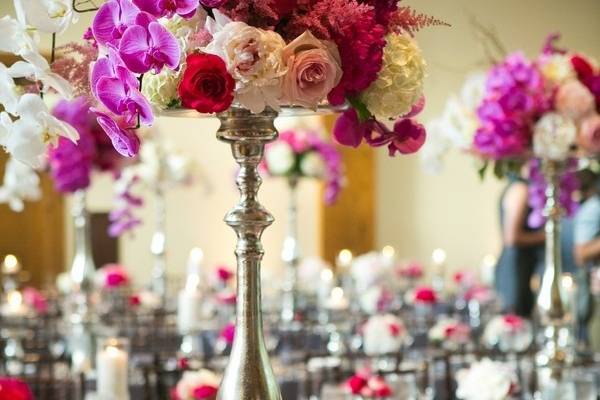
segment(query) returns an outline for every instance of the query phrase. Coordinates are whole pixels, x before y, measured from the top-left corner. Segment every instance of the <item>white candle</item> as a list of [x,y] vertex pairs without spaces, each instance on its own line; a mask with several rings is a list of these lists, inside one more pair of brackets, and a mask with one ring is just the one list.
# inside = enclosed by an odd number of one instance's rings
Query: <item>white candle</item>
[[393,267],[395,262],[395,249],[391,245],[388,245],[384,246],[381,252],[384,262],[385,263],[387,267]]
[[339,270],[339,274],[344,272],[351,266],[353,258],[353,255],[351,251],[347,249],[342,249],[339,253],[337,257],[337,266]]
[[432,286],[436,292],[441,293],[444,291],[445,281],[445,265],[447,256],[445,251],[440,248],[433,250],[432,256],[433,266],[434,267],[433,271]]
[[347,309],[349,305],[348,299],[344,295],[344,290],[340,287],[334,287],[331,291],[329,298],[326,303],[326,308],[333,311],[338,311]]
[[177,322],[179,332],[184,335],[191,333],[198,329],[199,324],[202,319],[203,309],[202,304],[201,277],[200,275],[203,261],[203,251],[199,248],[194,248],[190,253],[187,266],[187,276],[184,289],[179,292],[178,299],[178,305]]
[[332,270],[328,268],[321,270],[318,291],[318,299],[320,304],[324,305],[329,297],[333,286],[334,275]]
[[29,310],[23,302],[22,294],[17,290],[13,290],[6,295],[6,303],[2,305],[1,311],[2,315],[9,317],[18,317],[26,315]]
[[117,339],[109,339],[99,351],[96,358],[97,378],[97,392],[100,398],[104,399],[119,400],[129,400],[128,377],[128,355],[125,349],[119,347]]
[[6,255],[2,264],[2,273],[5,274],[10,275],[18,273],[20,270],[20,264],[16,256],[12,255],[13,254],[10,254]]

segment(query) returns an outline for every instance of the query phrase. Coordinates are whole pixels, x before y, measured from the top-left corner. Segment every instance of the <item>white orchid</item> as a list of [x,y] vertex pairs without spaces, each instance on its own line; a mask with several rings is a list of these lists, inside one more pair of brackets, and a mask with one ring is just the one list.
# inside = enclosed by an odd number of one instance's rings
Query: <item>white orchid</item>
[[76,22],[76,14],[73,9],[71,0],[14,0],[14,4],[19,21],[24,25],[30,25],[41,32],[50,33],[63,33],[71,22]]
[[21,55],[25,61],[17,61],[7,70],[12,78],[25,78],[32,81],[40,81],[43,85],[43,91],[47,92],[50,87],[55,90],[63,97],[70,100],[73,96],[73,89],[71,84],[61,76],[51,71],[50,66],[44,57],[34,51],[24,51]]
[[18,103],[19,99],[19,92],[13,78],[9,75],[9,69],[2,63],[0,63],[0,105],[2,105],[6,111],[10,112],[14,112]]
[[29,166],[13,158],[9,158],[6,164],[3,184],[0,188],[0,203],[7,203],[11,209],[16,212],[21,212],[24,208],[24,201],[37,201],[41,196],[40,183],[40,179],[36,172]]
[[26,51],[34,51],[37,49],[36,40],[37,38],[34,34],[32,37],[32,32],[28,30],[26,26],[19,21],[7,15],[0,19],[0,51],[2,51],[14,54],[19,55]]

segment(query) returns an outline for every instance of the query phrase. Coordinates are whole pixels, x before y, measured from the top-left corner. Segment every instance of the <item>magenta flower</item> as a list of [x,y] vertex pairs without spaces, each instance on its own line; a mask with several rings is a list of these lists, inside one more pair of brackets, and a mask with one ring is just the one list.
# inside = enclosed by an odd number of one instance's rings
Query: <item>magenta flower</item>
[[102,5],[97,12],[92,24],[92,32],[98,44],[105,46],[111,45],[117,47],[124,33],[130,26],[138,24],[143,24],[154,18],[149,13],[143,13],[129,0],[110,0]]
[[[141,122],[148,125],[152,124],[154,118],[151,106],[147,99],[143,95],[136,86],[132,86],[127,82],[125,78],[102,76],[99,80],[96,86],[98,100],[110,111],[123,118],[128,127],[136,124],[136,120],[139,114]],[[117,71],[119,76],[121,71]]]
[[362,142],[363,138],[367,135],[370,128],[368,124],[364,123],[361,124],[359,120],[358,115],[355,109],[352,108],[347,110],[341,115],[338,118],[334,127],[333,135],[337,142],[345,146],[358,147]]
[[92,93],[95,97],[98,97],[97,88],[96,89],[97,84],[102,77],[117,77],[125,83],[126,83],[128,87],[139,87],[139,84],[135,75],[126,68],[116,50],[109,48],[107,56],[98,59],[93,65],[90,77],[90,85]]
[[119,52],[124,63],[133,73],[145,73],[153,69],[156,74],[161,71],[164,66],[174,70],[179,66],[180,56],[180,49],[176,38],[164,27],[157,22],[150,22],[146,28],[140,25],[135,25],[128,28],[123,35],[120,43]]
[[5,400],[34,400],[34,396],[28,386],[25,382],[19,379],[4,376],[0,376],[0,399]]
[[140,140],[134,131],[130,129],[124,129],[113,119],[104,113],[94,110],[97,116],[97,121],[107,135],[110,139],[115,149],[122,155],[128,157],[133,157],[139,152]]
[[394,136],[388,145],[389,152],[390,156],[394,156],[398,152],[402,154],[412,154],[418,151],[423,145],[426,139],[426,132],[425,128],[414,120],[409,118],[399,120],[395,123],[393,132]]
[[34,309],[37,314],[44,314],[48,312],[49,308],[48,300],[41,292],[36,289],[32,287],[27,287],[23,289],[23,300],[26,305]]
[[190,17],[194,15],[199,5],[199,0],[133,0],[134,4],[138,6],[140,10],[147,12],[156,17],[165,17],[170,18],[174,15],[177,14],[183,17]]
[[193,389],[193,396],[194,400],[208,400],[214,398],[218,392],[218,388],[208,385],[201,385]]
[[222,329],[218,337],[222,339],[229,345],[233,344],[234,339],[235,335],[235,324],[231,323],[229,323]]

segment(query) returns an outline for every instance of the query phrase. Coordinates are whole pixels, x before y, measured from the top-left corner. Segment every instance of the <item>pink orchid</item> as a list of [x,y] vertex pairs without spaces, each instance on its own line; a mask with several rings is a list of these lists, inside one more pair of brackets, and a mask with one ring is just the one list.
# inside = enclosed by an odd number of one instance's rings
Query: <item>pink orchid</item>
[[364,137],[367,135],[370,128],[369,124],[365,123],[360,123],[356,110],[352,108],[347,110],[341,115],[338,118],[335,124],[333,132],[334,137],[338,143],[346,146],[357,147],[362,143]]
[[128,157],[133,157],[139,152],[140,144],[140,140],[134,131],[130,129],[124,129],[113,119],[104,113],[94,110],[97,116],[97,121],[110,139],[115,149],[122,155]]
[[196,11],[199,5],[199,0],[133,0],[134,4],[138,6],[141,10],[149,13],[157,17],[165,17],[170,18],[177,14],[183,17],[192,17]]
[[102,5],[97,12],[92,24],[92,32],[98,44],[105,46],[117,46],[126,30],[131,26],[138,24],[145,24],[154,19],[150,14],[142,12],[129,0],[110,0]]
[[109,48],[107,56],[99,58],[93,65],[91,74],[90,75],[90,86],[92,93],[95,97],[98,97],[97,86],[98,81],[103,77],[117,78],[123,81],[128,87],[135,88],[139,88],[139,82],[133,73],[126,68],[118,53],[115,49]]
[[124,63],[133,73],[145,73],[152,70],[157,74],[166,66],[174,71],[179,65],[181,52],[176,38],[164,27],[157,22],[150,22],[146,28],[140,25],[135,25],[128,28],[124,33],[121,40],[119,48],[119,52]]
[[36,289],[32,287],[27,287],[22,290],[23,299],[24,303],[28,306],[32,308],[39,314],[44,314],[48,312],[49,306],[48,301],[42,293]]
[[136,120],[139,114],[141,122],[147,125],[151,125],[155,119],[150,104],[137,87],[131,86],[127,80],[127,75],[121,76],[121,71],[119,70],[116,77],[110,77],[104,76],[99,79],[96,85],[97,97],[108,110],[123,118],[128,127],[136,124]]

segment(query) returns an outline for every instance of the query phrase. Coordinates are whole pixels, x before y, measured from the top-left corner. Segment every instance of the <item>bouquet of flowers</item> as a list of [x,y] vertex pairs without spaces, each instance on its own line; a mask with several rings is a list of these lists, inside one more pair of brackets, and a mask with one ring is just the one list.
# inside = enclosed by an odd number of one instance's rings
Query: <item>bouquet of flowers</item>
[[491,347],[498,346],[501,351],[508,352],[518,352],[525,351],[531,344],[533,340],[533,329],[530,323],[526,320],[516,315],[508,314],[495,317],[488,322],[483,333],[482,340],[486,346]]
[[483,359],[483,360],[472,364],[468,369],[463,369],[458,371],[456,376],[458,385],[456,392],[456,396],[460,399],[467,400],[506,400],[517,394],[518,388],[518,379],[516,373],[506,364],[493,361],[489,359]]
[[384,398],[390,398],[394,395],[392,389],[382,376],[374,375],[370,370],[363,370],[358,372],[346,380],[344,387],[346,392],[364,399],[375,398],[381,399]]
[[[153,109],[188,108],[203,113],[220,113],[235,107],[261,113],[267,108],[278,111],[283,105],[315,109],[326,101],[334,106],[351,105],[334,134],[341,143],[356,146],[364,139],[373,146],[388,145],[391,154],[414,152],[423,144],[425,136],[424,128],[412,119],[423,107],[423,80],[425,76],[425,61],[412,35],[420,28],[444,23],[389,0],[310,0],[306,1],[220,0],[109,0],[100,7],[93,21],[89,37],[99,46],[99,56],[92,69],[91,92],[106,111],[97,111],[98,119],[123,155],[136,154],[139,139],[131,129],[141,124],[150,125],[154,119]],[[382,121],[397,120],[393,130],[389,130]]]
[[436,322],[434,326],[429,330],[428,337],[430,341],[436,345],[444,347],[455,348],[461,345],[464,345],[468,343],[470,339],[471,330],[468,325],[451,318],[445,318]]
[[403,344],[407,344],[411,339],[403,321],[399,318],[391,314],[371,316],[367,321],[362,328],[363,344],[364,352],[368,355],[383,355],[393,353],[399,351]]
[[95,283],[97,287],[103,290],[112,290],[129,286],[131,282],[130,277],[125,267],[119,264],[107,264],[96,271]]
[[203,369],[198,371],[185,371],[176,386],[171,392],[171,400],[214,400],[216,396],[220,380],[214,373],[208,370]]
[[288,130],[280,133],[279,140],[266,146],[263,167],[269,175],[286,177],[290,179],[295,179],[304,177],[322,180],[326,181],[325,200],[327,204],[332,204],[336,199],[341,189],[343,182],[343,177],[341,157],[335,146],[325,141],[318,132],[301,130]]
[[[496,176],[501,177],[509,173],[519,173],[523,164],[532,156],[544,160],[563,162],[567,165],[560,181],[561,196],[560,203],[569,215],[574,213],[576,206],[573,194],[578,186],[575,174],[577,163],[573,156],[597,156],[600,152],[600,70],[590,57],[556,47],[555,43],[560,35],[550,35],[538,57],[529,59],[521,52],[510,54],[491,68],[484,81],[479,76],[469,80],[463,91],[474,95],[461,103],[450,100],[445,117],[430,124],[436,131],[425,152],[428,160],[434,160],[455,143],[456,147],[469,151],[482,159],[480,173],[482,177],[491,164]],[[529,219],[530,226],[538,227],[545,221],[542,212],[545,201],[544,191],[547,184],[540,170],[540,162],[535,160],[529,162],[530,194],[530,205],[533,211]],[[449,129],[452,133],[442,134],[443,123],[448,120],[452,121]],[[451,140],[461,132],[462,140]]]

